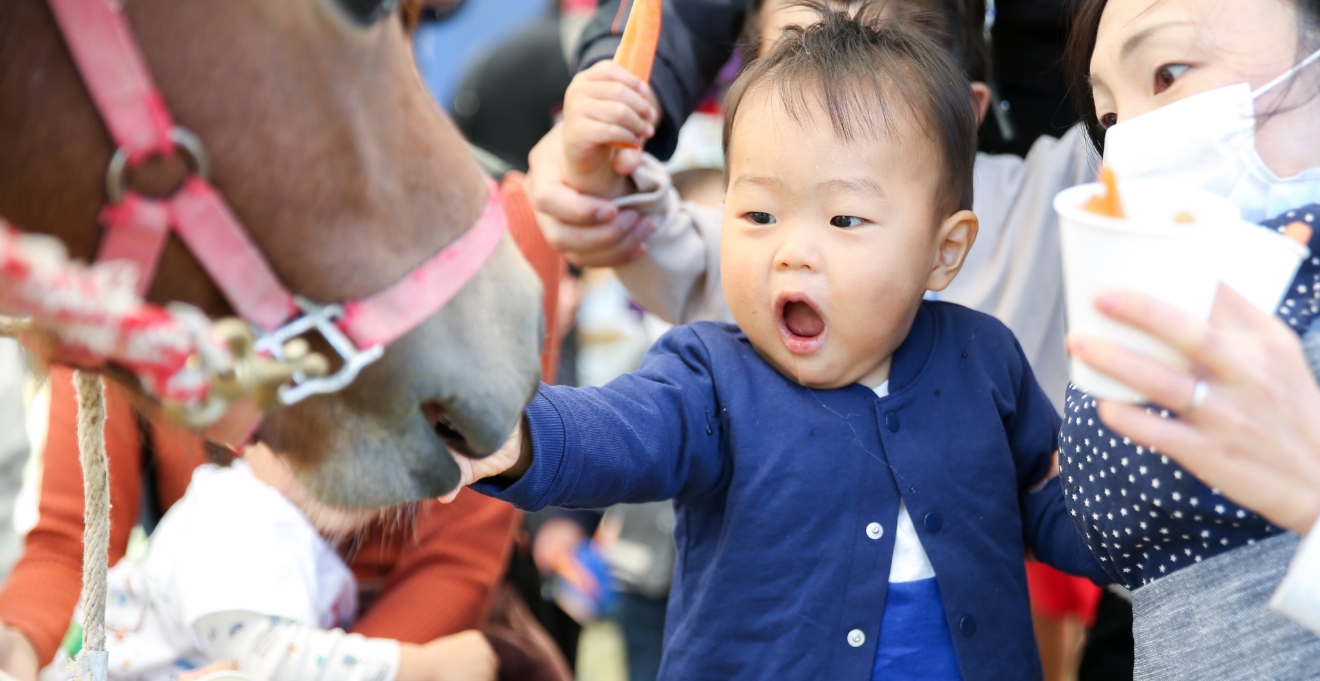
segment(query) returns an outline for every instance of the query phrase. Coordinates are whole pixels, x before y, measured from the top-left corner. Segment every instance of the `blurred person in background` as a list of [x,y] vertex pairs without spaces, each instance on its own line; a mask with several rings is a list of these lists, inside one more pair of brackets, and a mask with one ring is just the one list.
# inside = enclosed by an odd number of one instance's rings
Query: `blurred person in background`
[[24,404],[24,383],[26,375],[26,362],[19,345],[11,339],[0,337],[0,586],[5,583],[22,550],[22,544],[15,522],[15,505],[23,480],[24,469],[29,453]]
[[[549,639],[535,626],[520,599],[502,585],[518,513],[507,505],[467,492],[449,507],[433,501],[418,503],[404,519],[381,518],[333,547],[345,558],[357,581],[358,616],[350,632],[422,645],[470,629],[483,629],[506,671],[536,669],[544,676],[514,677],[564,681],[566,674]],[[38,668],[51,662],[67,630],[80,594],[84,503],[76,433],[77,405],[69,369],[51,369],[49,430],[43,458],[38,521],[25,540],[25,551],[0,594],[0,670],[22,681],[35,681]],[[133,413],[122,391],[111,383],[106,390],[106,448],[109,466],[111,517],[110,558],[112,566],[125,555],[133,527],[140,526],[149,536],[158,521],[183,495],[195,469],[211,458],[228,459],[227,451],[204,443],[198,435],[165,423],[148,420]]]

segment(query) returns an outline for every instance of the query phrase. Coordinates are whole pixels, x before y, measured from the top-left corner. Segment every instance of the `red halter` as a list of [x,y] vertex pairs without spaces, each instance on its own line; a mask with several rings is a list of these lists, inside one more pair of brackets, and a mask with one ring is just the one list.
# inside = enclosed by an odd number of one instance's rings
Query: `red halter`
[[[447,303],[489,259],[504,234],[506,222],[496,184],[490,180],[486,207],[478,221],[467,232],[391,286],[369,297],[336,305],[318,305],[294,295],[283,284],[208,178],[208,160],[202,143],[193,133],[175,124],[152,79],[116,0],[47,0],[83,79],[117,147],[106,172],[108,202],[100,214],[105,229],[96,260],[127,260],[137,265],[139,293],[144,294],[151,284],[171,230],[180,237],[237,313],[264,334],[257,346],[278,358],[286,341],[316,328],[343,358],[343,369],[329,377],[304,379],[280,390],[281,401],[289,405],[313,394],[332,392],[347,386],[362,368],[382,355],[385,346],[407,333]],[[180,189],[168,198],[152,199],[123,188],[123,170],[151,156],[181,152],[190,158],[193,170]]]

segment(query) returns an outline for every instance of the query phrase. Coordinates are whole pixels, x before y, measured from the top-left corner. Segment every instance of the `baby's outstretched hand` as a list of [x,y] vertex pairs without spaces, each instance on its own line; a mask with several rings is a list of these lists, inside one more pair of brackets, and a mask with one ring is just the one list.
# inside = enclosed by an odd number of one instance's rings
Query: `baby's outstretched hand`
[[659,115],[647,98],[649,89],[645,83],[612,61],[602,61],[576,75],[565,93],[563,136],[566,182],[580,191],[598,195],[617,194],[620,183],[614,167],[615,154],[622,148],[638,148],[654,134]]
[[521,419],[504,444],[500,448],[485,458],[475,459],[454,451],[450,451],[460,469],[461,477],[459,485],[452,491],[440,498],[441,503],[453,502],[462,488],[480,480],[501,475],[513,479],[520,478],[531,464],[532,454],[530,442],[525,442],[523,421]]

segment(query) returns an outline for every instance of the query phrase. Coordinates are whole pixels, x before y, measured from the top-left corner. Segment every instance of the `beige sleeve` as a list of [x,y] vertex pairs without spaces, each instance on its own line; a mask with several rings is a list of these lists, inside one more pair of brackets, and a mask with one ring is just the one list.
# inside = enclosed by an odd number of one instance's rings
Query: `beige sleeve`
[[621,208],[636,210],[654,218],[655,228],[646,241],[647,252],[635,261],[614,270],[632,297],[641,307],[670,323],[680,324],[704,320],[733,321],[724,297],[720,277],[720,211],[680,201],[669,174],[658,160],[647,154],[633,177],[639,192],[614,201]]

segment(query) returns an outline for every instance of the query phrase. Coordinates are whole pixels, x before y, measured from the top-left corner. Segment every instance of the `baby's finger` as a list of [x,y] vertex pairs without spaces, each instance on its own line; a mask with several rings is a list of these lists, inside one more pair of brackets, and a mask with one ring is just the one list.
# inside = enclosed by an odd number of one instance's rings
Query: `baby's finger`
[[653,125],[639,116],[637,112],[619,102],[604,100],[596,100],[582,111],[582,118],[624,128],[628,130],[637,137],[647,139],[654,135],[655,129]]
[[586,81],[600,82],[605,81],[613,81],[626,86],[630,89],[644,95],[650,93],[649,85],[621,66],[611,60],[603,60],[577,74]]
[[646,97],[622,84],[614,82],[591,82],[582,84],[580,93],[583,97],[593,100],[616,102],[625,106],[649,123],[654,124],[658,118],[657,112]]
[[635,146],[640,144],[641,137],[631,129],[616,124],[590,119],[582,119],[564,131],[566,148],[576,151],[583,151],[594,154],[599,147],[616,146]]
[[631,175],[641,165],[642,155],[640,148],[624,147],[616,150],[614,157],[612,168],[615,174],[623,176]]

